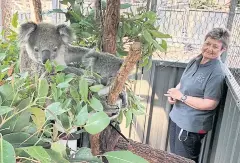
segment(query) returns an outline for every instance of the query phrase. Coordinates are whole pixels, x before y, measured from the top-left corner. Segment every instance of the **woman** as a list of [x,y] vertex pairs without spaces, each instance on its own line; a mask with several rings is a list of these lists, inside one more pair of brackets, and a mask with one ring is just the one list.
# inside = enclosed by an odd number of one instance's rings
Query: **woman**
[[201,54],[189,62],[180,80],[180,83],[174,88],[169,89],[165,95],[168,96],[168,101],[170,104],[174,104],[173,108],[170,114],[170,147],[171,152],[198,162],[198,158],[200,153],[201,141],[208,131],[212,129],[213,117],[215,113],[215,109],[220,101],[222,94],[225,75],[224,66],[220,59],[221,54],[228,48],[229,40],[230,35],[228,31],[222,28],[213,28],[205,37],[205,41],[202,47]]

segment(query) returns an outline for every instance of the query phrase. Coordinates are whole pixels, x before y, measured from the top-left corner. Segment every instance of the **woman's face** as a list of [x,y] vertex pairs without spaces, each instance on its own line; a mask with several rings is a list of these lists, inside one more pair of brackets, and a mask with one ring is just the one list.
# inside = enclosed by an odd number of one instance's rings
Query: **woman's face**
[[202,47],[202,53],[203,57],[207,58],[208,59],[215,59],[219,57],[226,49],[227,48],[222,48],[222,42],[218,40],[213,39],[210,37],[208,37],[205,41]]

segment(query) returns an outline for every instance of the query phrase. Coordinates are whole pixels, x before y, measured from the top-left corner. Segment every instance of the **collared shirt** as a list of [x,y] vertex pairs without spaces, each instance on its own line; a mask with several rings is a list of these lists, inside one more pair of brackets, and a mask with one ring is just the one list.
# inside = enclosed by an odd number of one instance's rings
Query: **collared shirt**
[[[189,62],[180,80],[181,85],[180,86],[180,91],[187,96],[191,96],[206,99],[210,99],[218,101],[221,99],[225,77],[225,69],[223,64],[220,59],[214,59],[204,64],[200,64],[202,59],[202,55],[200,55]],[[212,129],[213,117],[215,113],[215,109],[213,110],[198,110],[191,107],[180,101],[177,101],[174,105],[172,110],[169,115],[172,121],[176,123],[179,127],[187,131],[192,132],[199,133],[206,132]]]

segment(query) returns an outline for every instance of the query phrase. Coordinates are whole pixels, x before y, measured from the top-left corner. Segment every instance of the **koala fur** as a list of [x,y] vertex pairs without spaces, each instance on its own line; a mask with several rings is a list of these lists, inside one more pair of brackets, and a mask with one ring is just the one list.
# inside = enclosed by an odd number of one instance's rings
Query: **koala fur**
[[[45,71],[43,65],[47,60],[54,61],[58,64],[67,66],[64,71],[68,73],[73,73],[77,75],[81,75],[84,73],[84,69],[90,70],[98,74],[102,77],[100,83],[104,85],[108,85],[111,78],[115,77],[123,62],[123,59],[117,57],[107,53],[97,52],[93,49],[75,46],[69,44],[72,40],[73,34],[71,30],[68,26],[64,25],[60,25],[56,26],[51,24],[45,23],[36,24],[32,22],[28,22],[21,25],[20,29],[19,38],[20,43],[21,47],[20,58],[20,72],[27,72],[31,75],[36,74],[41,75]],[[73,63],[76,63],[83,66],[83,69],[69,66]]]
[[[36,24],[32,22],[28,22],[21,25],[20,29],[19,38],[21,46],[20,61],[20,72],[26,71],[34,73],[40,73],[44,71],[43,65],[47,60],[54,61],[60,65],[64,65],[68,66],[74,63],[81,64],[83,67],[83,69],[88,69],[102,76],[102,84],[106,85],[108,80],[113,77],[115,77],[123,62],[123,59],[120,58],[107,53],[103,53],[97,52],[93,49],[75,46],[69,44],[72,39],[73,35],[71,30],[68,26],[64,25],[60,25],[56,26],[48,23],[44,23]],[[65,72],[74,73],[79,75],[83,74],[83,70],[76,68],[72,67],[67,67]]]

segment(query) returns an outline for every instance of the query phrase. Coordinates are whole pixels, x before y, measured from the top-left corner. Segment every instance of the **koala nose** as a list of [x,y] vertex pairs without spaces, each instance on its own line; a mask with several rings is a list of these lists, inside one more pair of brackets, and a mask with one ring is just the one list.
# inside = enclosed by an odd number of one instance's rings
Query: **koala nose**
[[50,60],[50,51],[48,50],[43,50],[42,53],[42,63],[45,64],[47,60]]

